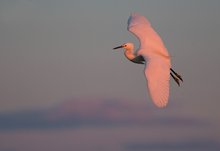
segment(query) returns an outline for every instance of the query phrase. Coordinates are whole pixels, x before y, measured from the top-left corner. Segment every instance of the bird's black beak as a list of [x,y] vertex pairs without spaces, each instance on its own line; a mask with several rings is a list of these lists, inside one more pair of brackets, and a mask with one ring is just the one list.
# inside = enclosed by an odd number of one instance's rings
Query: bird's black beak
[[113,50],[121,48],[123,48],[123,46],[120,46],[113,48]]

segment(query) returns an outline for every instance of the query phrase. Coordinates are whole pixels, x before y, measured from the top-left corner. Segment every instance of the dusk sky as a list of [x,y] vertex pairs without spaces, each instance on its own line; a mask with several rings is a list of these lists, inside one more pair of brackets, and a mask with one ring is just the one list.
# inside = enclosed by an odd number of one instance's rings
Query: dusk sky
[[[220,65],[219,61],[220,53],[220,0],[139,0],[135,1],[117,0],[106,1],[98,0],[0,0],[0,7],[0,150],[8,151],[51,150],[110,150],[159,150],[163,149],[172,150],[198,150],[204,151],[208,150],[215,151],[220,150],[220,90]],[[132,12],[137,12],[147,17],[156,31],[160,34],[171,56],[172,67],[183,76],[184,82],[179,88],[171,78],[170,98],[167,108],[161,110],[156,108],[151,101],[147,90],[146,81],[143,73],[144,66],[131,63],[125,58],[122,50],[115,51],[111,49],[126,42],[134,42],[137,49],[139,44],[137,39],[127,29],[127,19]]]

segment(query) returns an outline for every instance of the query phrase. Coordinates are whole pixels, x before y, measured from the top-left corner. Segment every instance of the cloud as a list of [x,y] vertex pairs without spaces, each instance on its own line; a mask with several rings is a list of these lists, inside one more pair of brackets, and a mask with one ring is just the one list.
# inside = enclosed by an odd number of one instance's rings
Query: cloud
[[155,108],[148,107],[143,102],[137,101],[117,100],[113,99],[107,100],[96,99],[98,100],[90,99],[81,100],[73,99],[71,100],[65,101],[59,104],[55,107],[43,110],[35,110],[23,111],[8,113],[0,113],[0,119],[1,123],[0,126],[0,130],[6,130],[29,129],[37,129],[60,128],[75,128],[83,126],[107,126],[130,125],[153,126],[170,126],[168,127],[177,126],[204,126],[208,125],[208,122],[198,118],[194,118],[182,116],[175,113],[169,113],[175,111],[166,109],[168,112],[163,112],[166,114],[159,115],[155,114]]

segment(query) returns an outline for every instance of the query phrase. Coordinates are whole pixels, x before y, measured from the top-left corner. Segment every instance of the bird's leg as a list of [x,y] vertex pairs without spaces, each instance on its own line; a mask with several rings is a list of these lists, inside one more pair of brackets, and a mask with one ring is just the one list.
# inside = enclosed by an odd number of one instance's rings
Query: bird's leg
[[180,86],[179,79],[177,78],[170,72],[170,74],[175,81],[178,85],[179,86]]
[[174,72],[174,74],[177,78],[183,82],[183,81],[182,77],[171,68],[170,69],[173,74]]

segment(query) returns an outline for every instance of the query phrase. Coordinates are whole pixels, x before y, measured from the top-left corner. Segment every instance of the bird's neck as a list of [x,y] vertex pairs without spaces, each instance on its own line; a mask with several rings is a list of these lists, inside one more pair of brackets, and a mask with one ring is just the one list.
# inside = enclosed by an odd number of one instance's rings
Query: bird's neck
[[127,58],[127,59],[132,60],[136,57],[138,56],[135,54],[133,49],[126,49],[124,53]]

